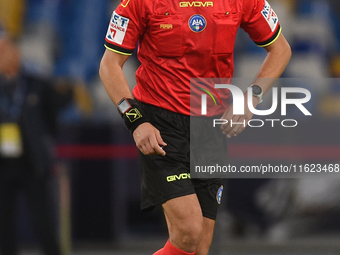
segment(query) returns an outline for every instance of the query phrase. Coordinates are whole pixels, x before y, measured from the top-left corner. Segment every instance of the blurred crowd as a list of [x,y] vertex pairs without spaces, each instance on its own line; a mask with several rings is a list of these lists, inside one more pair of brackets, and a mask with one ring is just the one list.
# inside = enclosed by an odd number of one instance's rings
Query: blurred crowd
[[[52,87],[64,97],[58,101],[53,95],[49,103],[54,102],[53,114],[57,123],[67,125],[74,124],[91,123],[97,125],[103,123],[115,124],[121,122],[120,116],[107,94],[99,79],[98,72],[100,60],[104,51],[104,39],[111,14],[120,1],[113,0],[0,0],[0,24],[4,29],[0,34],[0,38],[5,34],[19,49],[14,55],[20,63],[13,69],[19,69],[25,76],[49,82]],[[278,15],[283,31],[293,50],[293,57],[282,78],[305,78],[307,82],[289,85],[308,88],[312,94],[311,106],[319,116],[340,119],[340,80],[331,78],[340,78],[340,4],[338,0],[269,0],[270,3]],[[249,187],[247,194],[236,194],[240,198],[250,202],[246,207],[229,204],[232,213],[228,216],[234,217],[233,233],[246,229],[240,222],[246,222],[244,218],[261,229],[268,229],[268,221],[263,219],[272,218],[270,222],[275,222],[288,212],[296,215],[307,212],[311,206],[318,212],[328,211],[335,208],[340,202],[339,195],[329,196],[338,192],[339,186],[336,181],[321,179],[317,181],[300,180],[298,185],[283,180],[252,182],[230,182],[229,190],[236,189],[242,185]],[[239,32],[235,49],[235,78],[254,77],[265,55],[265,51],[254,44],[243,31]],[[139,67],[137,58],[134,53],[123,68],[131,88],[135,85],[134,71]],[[320,187],[321,195],[312,188],[316,186]],[[281,232],[275,235],[280,239],[283,235]],[[271,231],[282,231],[281,227]],[[249,197],[249,191],[255,192]],[[9,47],[6,53],[13,49]],[[237,204],[241,200],[234,200]],[[235,215],[241,215],[238,219]]]

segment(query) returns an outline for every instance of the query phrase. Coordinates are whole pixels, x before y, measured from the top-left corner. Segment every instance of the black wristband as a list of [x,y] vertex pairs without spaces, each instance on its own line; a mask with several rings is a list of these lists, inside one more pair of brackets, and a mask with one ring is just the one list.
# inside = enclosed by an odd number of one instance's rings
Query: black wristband
[[124,121],[125,126],[133,133],[136,128],[141,124],[147,122],[149,122],[149,120],[144,112],[138,103],[135,99],[125,98],[123,98],[117,105],[120,113]]

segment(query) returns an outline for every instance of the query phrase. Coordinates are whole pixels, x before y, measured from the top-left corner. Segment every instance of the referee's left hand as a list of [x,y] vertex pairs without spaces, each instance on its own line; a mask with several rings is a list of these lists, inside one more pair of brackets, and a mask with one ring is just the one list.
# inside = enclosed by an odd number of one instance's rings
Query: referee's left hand
[[[244,115],[234,115],[233,112],[233,104],[230,104],[225,112],[220,119],[224,119],[228,120],[228,123],[221,125],[222,132],[229,138],[239,135],[246,127],[253,116],[253,113],[249,110],[248,105],[248,99],[247,97],[248,93],[245,93],[244,96],[245,105],[244,106]],[[259,98],[252,96],[254,109],[256,107],[259,102]],[[234,123],[238,123],[239,124],[234,124]]]
[[147,122],[145,122],[138,126],[133,133],[133,135],[137,148],[145,155],[161,155],[165,157],[166,153],[162,148],[162,147],[167,145],[163,140],[160,134],[160,131],[151,124]]

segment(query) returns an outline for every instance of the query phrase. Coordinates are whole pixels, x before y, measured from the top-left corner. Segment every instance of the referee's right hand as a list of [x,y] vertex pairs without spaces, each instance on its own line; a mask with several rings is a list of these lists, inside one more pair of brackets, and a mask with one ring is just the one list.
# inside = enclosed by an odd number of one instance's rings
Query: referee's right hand
[[166,153],[162,148],[162,147],[167,145],[163,140],[158,129],[156,128],[151,124],[147,122],[141,124],[134,130],[133,135],[137,148],[145,155],[161,155],[165,157]]

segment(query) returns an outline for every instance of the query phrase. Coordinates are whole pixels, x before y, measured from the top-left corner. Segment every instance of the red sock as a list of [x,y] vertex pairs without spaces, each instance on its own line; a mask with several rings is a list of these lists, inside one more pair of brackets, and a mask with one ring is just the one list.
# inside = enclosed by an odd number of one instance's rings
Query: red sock
[[195,255],[196,253],[197,252],[190,253],[183,251],[176,247],[171,244],[169,240],[168,240],[164,247],[160,250],[153,254],[154,255]]

